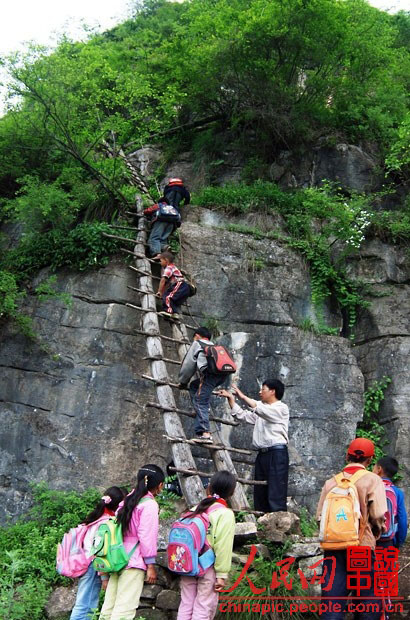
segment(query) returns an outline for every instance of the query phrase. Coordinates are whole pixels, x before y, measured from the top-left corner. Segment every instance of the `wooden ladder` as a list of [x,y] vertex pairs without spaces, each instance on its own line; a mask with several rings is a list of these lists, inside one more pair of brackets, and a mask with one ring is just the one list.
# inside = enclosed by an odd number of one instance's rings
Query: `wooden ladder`
[[[186,438],[180,416],[196,417],[194,413],[177,407],[173,392],[178,386],[170,381],[167,364],[181,364],[190,345],[187,333],[187,324],[172,322],[172,338],[161,333],[156,306],[156,300],[153,281],[159,278],[152,274],[151,266],[153,262],[144,255],[147,243],[146,220],[144,216],[141,196],[136,195],[136,212],[128,215],[138,215],[137,235],[133,252],[125,248],[121,248],[125,253],[135,255],[135,266],[130,266],[139,277],[139,287],[128,287],[140,294],[140,306],[126,304],[142,313],[142,329],[135,331],[145,336],[147,355],[146,359],[150,361],[151,375],[141,375],[156,384],[157,402],[147,402],[146,406],[155,408],[163,414],[166,437],[170,443],[175,467],[170,469],[177,473],[182,491],[188,507],[197,503],[204,497],[205,492],[201,477],[210,477],[214,473],[198,471],[190,446],[200,447],[209,452],[216,471],[229,470],[236,478],[238,483],[230,502],[235,512],[243,511],[247,513],[247,520],[255,520],[254,515],[261,513],[250,509],[243,485],[268,484],[264,481],[257,481],[238,477],[230,453],[235,453],[251,456],[253,451],[228,446],[223,444],[218,430],[212,432],[217,441],[212,444],[198,444]],[[148,191],[138,172],[125,154],[121,153],[126,165],[131,172],[133,184],[149,196]],[[162,341],[175,343],[177,349],[178,359],[169,359],[164,356]],[[210,421],[232,426],[239,424],[232,419],[210,415]],[[111,237],[129,242],[129,239],[105,234]]]

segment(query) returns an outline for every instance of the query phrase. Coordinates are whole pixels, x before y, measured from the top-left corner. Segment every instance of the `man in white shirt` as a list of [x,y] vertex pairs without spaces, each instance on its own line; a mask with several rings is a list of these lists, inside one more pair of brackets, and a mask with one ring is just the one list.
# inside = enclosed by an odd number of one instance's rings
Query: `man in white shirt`
[[[267,485],[254,485],[254,509],[264,512],[287,511],[287,494],[289,461],[287,444],[288,440],[289,410],[287,405],[281,402],[285,388],[283,383],[276,379],[268,379],[263,382],[260,392],[260,401],[249,398],[236,386],[232,386],[232,392],[225,390],[219,390],[218,395],[226,397],[230,406],[232,415],[254,425],[253,436],[253,446],[259,450],[255,463],[255,480],[267,480]],[[235,401],[236,395],[247,404],[250,410],[242,409]]]

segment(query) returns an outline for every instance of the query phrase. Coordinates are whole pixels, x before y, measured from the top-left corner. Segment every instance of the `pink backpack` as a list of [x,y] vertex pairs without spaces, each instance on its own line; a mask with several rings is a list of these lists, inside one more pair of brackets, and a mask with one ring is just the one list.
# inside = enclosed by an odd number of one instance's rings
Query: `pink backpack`
[[393,540],[397,532],[398,526],[398,510],[397,497],[395,492],[391,481],[387,479],[382,479],[385,486],[386,498],[388,510],[385,514],[385,532],[381,534],[380,540]]
[[106,520],[108,516],[104,515],[94,522],[90,524],[81,524],[65,533],[61,542],[57,548],[56,569],[59,574],[67,577],[74,578],[84,575],[92,561],[93,557],[87,557],[83,547],[84,539],[90,526]]
[[205,512],[194,516],[184,516],[173,523],[170,530],[167,551],[169,570],[179,575],[200,577],[215,561],[215,554],[207,541],[206,536],[210,524],[208,513],[213,512],[215,509],[222,508],[221,504],[215,503]]

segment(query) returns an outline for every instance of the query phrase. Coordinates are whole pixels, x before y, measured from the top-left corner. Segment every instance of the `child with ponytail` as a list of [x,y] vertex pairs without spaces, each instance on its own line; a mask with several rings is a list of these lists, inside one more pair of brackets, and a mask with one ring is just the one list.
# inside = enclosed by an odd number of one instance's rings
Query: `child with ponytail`
[[212,476],[207,490],[209,495],[197,505],[198,506],[183,516],[190,517],[206,512],[209,518],[210,524],[207,534],[207,539],[215,554],[215,564],[208,568],[201,577],[181,576],[181,601],[178,612],[177,620],[210,620],[214,618],[217,609],[219,593],[223,589],[231,567],[233,542],[235,529],[235,520],[233,511],[228,508],[227,500],[232,496],[236,485],[236,478],[227,470],[217,472]]
[[91,564],[92,558],[90,551],[95,533],[100,525],[114,515],[125,494],[119,487],[114,486],[107,489],[94,508],[85,519],[83,523],[88,526],[87,532],[84,539],[83,546],[85,552],[90,559],[90,564],[86,573],[79,578],[77,594],[75,605],[70,616],[70,620],[89,620],[92,614],[92,610],[98,608],[98,603],[102,582],[100,577]]
[[130,620],[134,618],[143,587],[145,576],[148,583],[153,584],[156,580],[155,560],[157,552],[157,544],[159,521],[159,510],[158,505],[154,498],[162,490],[165,477],[163,472],[157,465],[149,464],[141,468],[138,473],[136,486],[120,505],[116,514],[117,520],[121,525],[125,550],[128,554],[137,545],[129,560],[128,565],[120,572],[111,574],[105,596],[105,600],[100,615],[100,620]]

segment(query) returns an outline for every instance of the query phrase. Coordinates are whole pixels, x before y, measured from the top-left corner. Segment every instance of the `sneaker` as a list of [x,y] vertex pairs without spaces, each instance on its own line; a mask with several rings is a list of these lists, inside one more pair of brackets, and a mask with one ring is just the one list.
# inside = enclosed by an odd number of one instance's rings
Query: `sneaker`
[[209,433],[203,433],[202,435],[198,435],[194,438],[191,440],[197,443],[202,443],[211,444],[213,443],[213,439],[211,434]]

